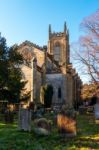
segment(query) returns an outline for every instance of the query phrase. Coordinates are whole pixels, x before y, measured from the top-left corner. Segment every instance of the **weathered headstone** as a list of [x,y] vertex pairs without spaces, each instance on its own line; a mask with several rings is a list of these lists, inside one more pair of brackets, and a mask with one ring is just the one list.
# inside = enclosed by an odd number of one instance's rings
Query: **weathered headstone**
[[58,130],[61,135],[67,137],[72,137],[76,135],[76,120],[75,120],[72,118],[68,117],[65,115],[60,114],[57,116],[57,120]]
[[31,131],[31,110],[26,108],[20,108],[19,111],[19,122],[18,129],[21,130],[27,131]]
[[36,119],[34,122],[34,132],[39,135],[49,135],[51,130],[51,123],[49,122],[50,121],[45,118],[39,118],[41,119]]
[[64,137],[72,137],[76,136],[76,131],[77,133],[76,128],[76,117],[74,116],[76,116],[74,111],[73,110],[68,108],[69,109],[64,109],[66,108],[62,109],[62,110],[57,116],[57,123],[59,134]]
[[96,123],[99,123],[99,100],[94,106],[95,119]]

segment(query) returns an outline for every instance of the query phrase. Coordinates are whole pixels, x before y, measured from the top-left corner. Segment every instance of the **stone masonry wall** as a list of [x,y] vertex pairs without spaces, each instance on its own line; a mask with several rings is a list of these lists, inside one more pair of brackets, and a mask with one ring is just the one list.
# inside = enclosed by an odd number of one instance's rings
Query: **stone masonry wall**
[[[62,74],[47,74],[46,77],[46,82],[47,84],[51,84],[53,87],[53,93],[54,91],[52,102],[53,105],[60,103],[63,103],[64,96],[63,93],[63,89],[64,91],[63,86],[63,78]],[[59,86],[61,89],[61,95],[62,95],[60,100],[58,97],[58,90]]]
[[23,75],[23,79],[24,81],[28,81],[25,86],[27,92],[31,91],[31,68],[27,67],[29,66],[23,65],[22,64],[21,68]]

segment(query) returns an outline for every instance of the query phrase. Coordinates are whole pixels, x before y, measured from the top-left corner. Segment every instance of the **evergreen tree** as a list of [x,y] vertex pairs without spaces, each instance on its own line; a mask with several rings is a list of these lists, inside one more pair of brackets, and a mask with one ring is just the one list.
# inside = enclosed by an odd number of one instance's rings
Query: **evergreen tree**
[[15,45],[11,47],[7,47],[6,40],[6,39],[0,36],[0,100],[8,100],[9,103],[14,103],[19,102],[20,98],[21,90],[23,90],[25,85],[25,82],[22,81],[22,73],[20,67],[20,66],[23,62],[23,60],[22,56],[18,53],[17,49],[19,48],[17,47],[19,46]]

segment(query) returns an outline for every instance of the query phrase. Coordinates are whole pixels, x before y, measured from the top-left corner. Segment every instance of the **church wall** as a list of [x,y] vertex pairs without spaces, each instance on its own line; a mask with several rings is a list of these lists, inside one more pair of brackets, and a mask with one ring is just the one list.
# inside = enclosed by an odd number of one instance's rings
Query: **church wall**
[[67,59],[67,55],[68,47],[67,49],[68,45],[67,47],[68,43],[66,39],[66,36],[62,35],[64,36],[60,36],[56,35],[54,36],[49,39],[48,46],[48,53],[49,53],[53,55],[55,50],[55,44],[56,46],[58,42],[60,46],[60,57],[59,55],[60,58],[59,63],[62,64],[66,62],[67,61],[66,57]]
[[[53,95],[52,104],[55,105],[59,103],[60,104],[62,104],[64,99],[64,95],[65,97],[63,90],[64,92],[64,88],[63,84],[64,80],[63,79],[63,75],[61,74],[47,74],[46,77],[46,82],[47,84],[51,84],[53,86],[53,90],[54,94]],[[61,88],[61,99],[59,98],[58,97],[58,88]]]
[[[27,41],[20,45],[18,50],[24,57],[24,62],[26,64],[22,66],[23,77],[23,80],[27,80],[28,81],[26,85],[27,92],[28,91],[32,91],[31,94],[31,101],[32,99],[34,100],[35,99],[37,103],[40,102],[40,93],[41,85],[48,84],[52,84],[54,93],[52,101],[52,105],[57,104],[61,105],[62,104],[69,104],[69,106],[73,106],[72,105],[77,98],[77,102],[78,100],[79,95],[80,96],[78,92],[78,83],[73,77],[72,66],[68,67],[69,64],[70,66],[70,57],[69,38],[69,33],[66,27],[66,23],[64,26],[64,32],[60,32],[56,33],[55,32],[51,32],[51,28],[49,28],[49,38],[47,51],[44,50],[44,47],[42,48],[32,43]],[[37,61],[36,68],[32,65],[31,64],[31,59],[35,57]],[[59,96],[59,88],[61,88],[61,99]],[[29,67],[25,66],[26,65],[30,66]]]
[[30,68],[25,65],[23,65],[22,64],[21,69],[23,75],[23,79],[24,81],[28,81],[25,86],[26,90],[27,91],[31,91],[31,68]]
[[26,61],[31,62],[31,60],[33,57],[34,55],[37,59],[37,65],[41,67],[43,64],[45,60],[45,55],[43,50],[40,50],[40,49],[33,46],[26,45],[21,47],[17,50],[24,56],[24,57]]
[[53,54],[53,49],[56,43],[57,43],[58,41],[61,46],[62,49],[63,47],[63,45],[67,43],[63,43],[66,42],[65,37],[63,37],[65,38],[56,36],[54,37],[53,37],[49,40],[48,45],[49,46],[48,49],[48,53]]
[[36,102],[39,103],[40,101],[40,91],[42,83],[41,73],[37,71],[37,75],[36,86]]
[[34,48],[34,53],[37,59],[37,65],[41,67],[44,63],[45,59],[45,55],[44,52],[36,48]]
[[66,75],[67,83],[66,81],[67,85],[67,89],[66,87],[67,94],[66,98],[67,96],[66,100],[66,102],[71,108],[73,105],[73,93],[74,93],[73,89],[74,91],[73,86],[73,79],[72,75],[68,74]]
[[[23,80],[26,81],[28,81],[25,86],[26,91],[24,92],[28,92],[32,90],[32,73],[32,69],[26,66],[27,65],[22,65],[21,68],[23,76]],[[36,101],[37,103],[40,102],[40,90],[42,82],[41,73],[37,71],[36,70],[36,75],[37,76],[33,77],[34,79],[33,83],[34,89],[36,93],[35,97],[36,95]]]

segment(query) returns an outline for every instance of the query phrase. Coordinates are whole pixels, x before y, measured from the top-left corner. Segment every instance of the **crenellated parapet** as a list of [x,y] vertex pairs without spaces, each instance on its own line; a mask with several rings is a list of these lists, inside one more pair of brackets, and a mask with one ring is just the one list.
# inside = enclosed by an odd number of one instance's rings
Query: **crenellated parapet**
[[49,39],[55,37],[61,37],[66,36],[68,39],[69,35],[69,30],[67,28],[66,22],[64,22],[64,28],[63,32],[57,32],[53,31],[52,33],[51,24],[49,24]]
[[64,32],[54,32],[50,34],[50,38],[57,37],[62,37],[66,35]]

